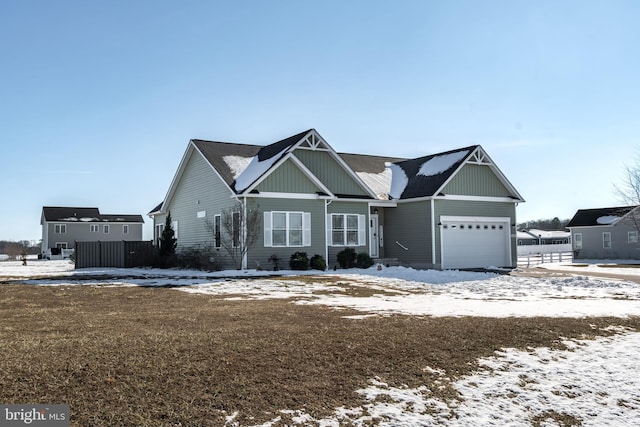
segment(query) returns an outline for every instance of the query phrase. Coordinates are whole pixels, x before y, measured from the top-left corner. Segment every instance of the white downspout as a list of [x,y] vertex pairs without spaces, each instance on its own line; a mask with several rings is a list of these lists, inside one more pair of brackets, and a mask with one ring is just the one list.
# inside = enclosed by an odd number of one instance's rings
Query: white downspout
[[432,237],[431,242],[432,240],[432,260],[433,268],[435,268],[436,262],[436,245],[435,222],[435,202],[433,198],[431,200],[431,225]]
[[324,231],[325,241],[325,258],[326,268],[328,271],[329,267],[329,244],[328,235],[329,237],[328,228],[329,225],[328,220],[328,205],[332,203],[332,200],[329,200],[325,199],[324,212],[324,219],[325,225]]
[[248,248],[246,248],[247,234],[247,200],[245,196],[243,199],[243,214],[242,225],[243,223],[242,232],[242,248],[246,251],[243,255],[242,264],[242,269],[247,269],[248,259]]

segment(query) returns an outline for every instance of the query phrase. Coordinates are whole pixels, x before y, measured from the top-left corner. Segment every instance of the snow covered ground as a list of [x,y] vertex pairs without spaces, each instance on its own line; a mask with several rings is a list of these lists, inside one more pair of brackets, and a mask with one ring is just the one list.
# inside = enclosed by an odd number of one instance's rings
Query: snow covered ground
[[[0,262],[0,281],[12,280],[27,284],[48,285],[74,285],[89,284],[135,286],[178,285],[177,290],[195,293],[212,294],[231,299],[255,299],[286,298],[297,304],[314,304],[359,310],[365,316],[397,313],[407,315],[521,317],[534,316],[569,317],[611,316],[615,317],[640,316],[640,285],[631,281],[592,277],[598,273],[617,274],[640,279],[640,268],[626,267],[622,268],[602,267],[593,262],[580,266],[568,264],[544,264],[543,268],[566,271],[567,275],[550,274],[546,277],[538,278],[515,275],[452,271],[421,271],[399,267],[377,269],[319,272],[305,272],[313,276],[330,275],[336,280],[329,281],[312,278],[280,280],[264,276],[274,274],[293,276],[298,272],[241,271],[210,273],[196,271],[141,269],[85,269],[76,271],[68,261],[30,261],[26,267],[17,262]],[[463,425],[486,426],[504,424],[516,426],[529,426],[534,419],[544,426],[561,425],[547,416],[551,411],[579,421],[585,426],[617,425],[624,426],[640,425],[640,381],[637,370],[640,348],[640,332],[625,330],[614,336],[587,341],[566,341],[569,350],[532,349],[528,351],[505,349],[479,362],[482,368],[475,373],[454,382],[442,373],[440,381],[451,384],[461,394],[461,401],[444,402],[430,396],[427,388],[393,388],[373,377],[367,387],[357,391],[369,402],[360,408],[336,408],[334,415],[318,421],[297,408],[283,408],[283,412],[293,416],[300,425],[338,426],[342,424],[368,425],[375,419],[380,425],[397,426],[435,425]],[[373,289],[368,297],[354,296],[353,288]],[[234,416],[229,416],[227,426],[235,426]],[[263,426],[277,424],[277,418]]]

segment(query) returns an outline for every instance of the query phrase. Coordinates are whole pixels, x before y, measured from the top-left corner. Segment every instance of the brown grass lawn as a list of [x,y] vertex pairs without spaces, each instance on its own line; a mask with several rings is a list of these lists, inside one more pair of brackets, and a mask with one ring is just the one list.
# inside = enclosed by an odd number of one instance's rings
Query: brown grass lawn
[[[559,338],[589,337],[607,333],[597,329],[614,324],[639,329],[640,319],[548,319],[438,318],[403,316],[379,317],[356,320],[343,318],[350,311],[295,304],[285,300],[255,301],[226,301],[218,297],[190,294],[163,288],[70,286],[62,287],[43,287],[20,285],[1,285],[0,296],[0,403],[65,403],[71,405],[71,426],[223,426],[225,416],[238,411],[240,425],[250,425],[274,419],[282,409],[302,409],[317,417],[330,414],[336,406],[360,406],[363,402],[356,392],[376,376],[391,385],[430,386],[436,376],[424,367],[443,369],[453,378],[473,370],[476,360],[504,347],[559,346]],[[454,390],[433,386],[433,393],[445,399],[456,399]]]

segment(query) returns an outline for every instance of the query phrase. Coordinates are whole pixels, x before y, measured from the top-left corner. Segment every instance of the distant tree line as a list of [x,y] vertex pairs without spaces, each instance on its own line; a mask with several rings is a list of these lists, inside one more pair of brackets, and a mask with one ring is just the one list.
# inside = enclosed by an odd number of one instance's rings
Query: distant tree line
[[34,255],[40,253],[40,244],[32,245],[32,242],[26,240],[20,241],[10,241],[0,240],[0,254],[4,254],[9,255],[10,258],[18,258],[26,249],[26,253],[30,255]]
[[565,219],[561,220],[557,217],[550,219],[542,219],[534,220],[523,222],[518,225],[518,229],[523,230],[533,229],[537,229],[549,231],[561,231],[565,230],[567,224],[569,223],[570,219]]

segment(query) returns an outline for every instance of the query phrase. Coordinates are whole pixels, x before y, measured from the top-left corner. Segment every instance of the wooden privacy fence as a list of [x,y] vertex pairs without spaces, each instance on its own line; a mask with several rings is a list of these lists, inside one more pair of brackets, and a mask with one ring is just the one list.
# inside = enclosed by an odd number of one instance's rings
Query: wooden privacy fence
[[148,255],[152,253],[153,249],[153,245],[152,241],[95,241],[91,242],[75,242],[75,268],[106,267],[115,267],[126,268],[140,266],[144,264],[148,259]]

